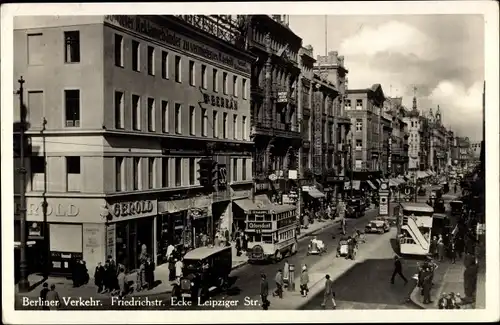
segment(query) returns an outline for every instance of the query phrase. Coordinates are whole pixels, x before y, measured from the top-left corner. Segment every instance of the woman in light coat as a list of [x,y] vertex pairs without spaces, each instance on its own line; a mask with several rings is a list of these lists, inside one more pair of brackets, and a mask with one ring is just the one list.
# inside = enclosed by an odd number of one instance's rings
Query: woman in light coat
[[307,297],[309,289],[308,288],[309,278],[308,271],[306,266],[305,264],[302,268],[302,271],[300,277],[300,289],[302,297]]

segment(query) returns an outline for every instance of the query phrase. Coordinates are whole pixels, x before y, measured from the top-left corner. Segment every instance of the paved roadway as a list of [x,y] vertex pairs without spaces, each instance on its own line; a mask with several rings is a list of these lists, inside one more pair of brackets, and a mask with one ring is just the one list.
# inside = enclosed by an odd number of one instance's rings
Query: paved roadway
[[[386,234],[387,240],[377,241],[380,248],[375,250],[376,254],[371,259],[355,264],[335,281],[334,285],[337,296],[339,309],[379,309],[412,308],[405,301],[414,285],[414,281],[405,286],[402,281],[392,286],[389,281],[393,266],[392,261],[394,253],[390,240],[392,234]],[[272,280],[277,270],[283,267],[284,261],[278,264],[246,265],[232,272],[231,276],[233,284],[228,292],[218,295],[212,298],[244,301],[245,297],[258,298],[260,289],[260,274],[265,273]],[[318,256],[307,256],[307,243],[312,235],[324,241],[329,252],[336,249],[340,233],[338,224],[312,234],[299,241],[299,250],[297,254],[288,258],[289,263],[295,264],[297,269],[304,263],[311,267],[322,259]],[[161,301],[163,306],[137,307],[131,307],[111,305],[111,299],[101,301],[100,306],[86,307],[66,307],[61,309],[107,310],[112,309],[128,310],[147,309],[154,310],[177,309],[205,309],[207,308],[170,306],[170,294],[160,294],[153,297],[139,298],[141,302],[147,299]],[[355,219],[347,219],[348,233],[352,233],[354,228],[362,229],[368,221],[377,215],[378,210],[368,210],[363,218]],[[409,278],[413,275],[416,269],[417,260],[405,260],[405,274]],[[318,309],[322,299],[321,293],[301,309]],[[453,194],[444,195],[445,203],[454,198]],[[24,309],[20,303],[16,300],[16,309]],[[428,197],[419,197],[419,202],[425,202]],[[260,306],[249,306],[248,309],[260,309]],[[212,309],[243,309],[222,307]],[[269,281],[271,287],[273,281]]]

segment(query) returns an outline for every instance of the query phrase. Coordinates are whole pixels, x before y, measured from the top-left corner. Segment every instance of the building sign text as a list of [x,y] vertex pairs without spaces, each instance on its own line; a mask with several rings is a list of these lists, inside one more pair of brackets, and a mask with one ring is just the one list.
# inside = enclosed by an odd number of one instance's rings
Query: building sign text
[[[54,215],[60,217],[65,217],[63,216],[72,217],[76,217],[79,213],[79,209],[76,205],[72,204],[46,204],[46,211],[45,215],[48,216]],[[44,216],[43,202],[38,203],[31,203],[27,205],[27,216]],[[20,206],[18,203],[16,206],[16,214],[20,213],[19,212]]]
[[126,202],[115,203],[112,210],[115,217],[122,217],[140,215],[145,214],[149,214],[154,211],[154,206],[153,202],[149,200],[144,201]]
[[204,99],[204,103],[208,105],[224,108],[232,110],[236,110],[238,109],[238,105],[236,101],[232,99],[224,98],[220,96],[211,95],[205,94],[203,94]]
[[166,28],[140,16],[122,15],[105,15],[105,21],[123,27],[152,38],[168,45],[173,46],[188,52],[242,71],[250,74],[250,63],[245,61],[240,60],[209,47],[190,40]]
[[270,222],[263,222],[259,223],[255,222],[249,222],[247,225],[247,229],[261,229],[268,230],[272,229],[272,223]]

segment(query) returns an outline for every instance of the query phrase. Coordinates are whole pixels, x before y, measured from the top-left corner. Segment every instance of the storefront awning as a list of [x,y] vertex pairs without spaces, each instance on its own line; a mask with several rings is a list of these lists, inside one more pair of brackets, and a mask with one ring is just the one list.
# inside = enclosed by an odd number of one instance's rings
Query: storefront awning
[[[35,245],[36,243],[36,241],[27,241],[26,246],[30,247],[31,246]],[[17,248],[21,246],[21,242],[17,241],[14,242],[14,247]]]
[[320,198],[324,198],[325,196],[322,192],[317,189],[313,187],[311,187],[310,186],[309,191],[305,192],[312,197],[315,198],[319,199]]
[[[361,185],[361,181],[357,180],[353,180],[352,182],[352,186],[354,190],[359,190]],[[351,189],[351,182],[345,182],[344,185],[344,189],[346,190]]]
[[374,183],[370,181],[372,180],[367,180],[367,182],[373,190],[375,190],[378,188],[373,184]]
[[422,171],[417,171],[417,178],[420,178],[418,179],[428,177],[427,173],[426,173]]
[[394,179],[389,179],[389,187],[395,187],[399,186],[400,183],[398,182]]

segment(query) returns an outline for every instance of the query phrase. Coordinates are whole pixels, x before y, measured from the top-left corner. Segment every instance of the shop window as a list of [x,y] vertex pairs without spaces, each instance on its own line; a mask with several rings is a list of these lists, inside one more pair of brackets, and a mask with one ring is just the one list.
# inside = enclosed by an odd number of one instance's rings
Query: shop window
[[66,31],[68,32],[64,32],[65,44],[65,62],[68,63],[79,63],[80,61],[80,35],[79,31]]
[[79,192],[81,185],[81,167],[80,165],[81,161],[81,157],[77,156],[67,156],[66,159],[66,169],[67,175],[66,184],[68,192]]

